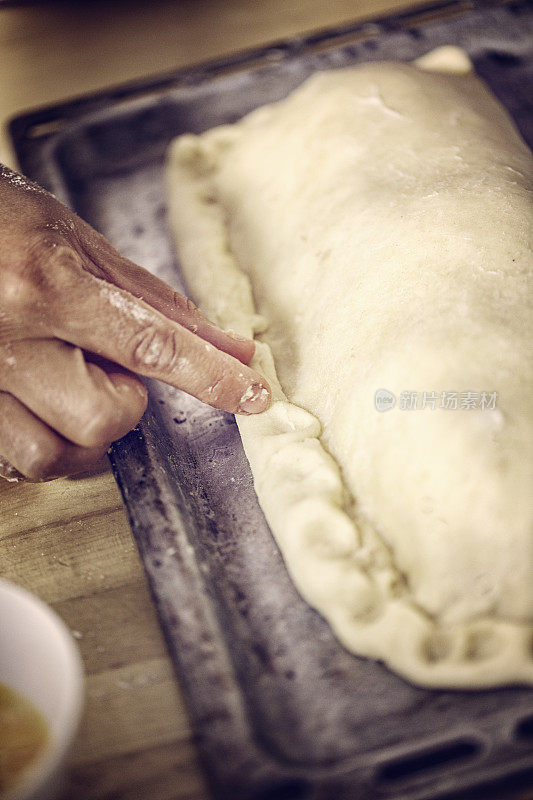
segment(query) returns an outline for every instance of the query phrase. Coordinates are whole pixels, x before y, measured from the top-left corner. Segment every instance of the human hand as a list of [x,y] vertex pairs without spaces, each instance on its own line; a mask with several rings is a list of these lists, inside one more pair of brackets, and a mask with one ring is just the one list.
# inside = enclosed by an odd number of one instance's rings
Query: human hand
[[254,343],[224,332],[207,320],[189,300],[120,254],[101,235],[40,187],[0,165],[0,474],[8,474],[11,465],[30,480],[44,480],[85,470],[98,461],[112,442],[125,434],[140,420],[147,403],[146,390],[138,375],[155,378],[180,388],[215,407],[234,413],[256,413],[268,408],[271,392],[264,378],[247,366],[254,352]]

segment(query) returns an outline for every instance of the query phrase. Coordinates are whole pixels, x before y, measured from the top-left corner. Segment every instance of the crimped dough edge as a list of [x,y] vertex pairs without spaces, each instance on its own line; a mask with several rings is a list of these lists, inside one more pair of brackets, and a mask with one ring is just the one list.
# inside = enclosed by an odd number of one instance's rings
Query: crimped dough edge
[[[256,340],[256,354],[251,365],[266,377],[273,389],[273,405],[263,414],[236,417],[245,452],[252,471],[257,497],[292,578],[301,596],[328,621],[341,643],[354,654],[384,661],[392,670],[416,684],[428,687],[474,689],[503,685],[533,683],[533,626],[485,615],[461,624],[444,625],[413,602],[402,574],[396,568],[389,548],[369,521],[358,517],[352,510],[352,502],[337,465],[320,441],[321,427],[318,418],[289,401],[279,383],[270,347]],[[217,199],[214,185],[219,151],[227,151],[241,134],[242,126],[238,124],[217,127],[199,136],[186,134],[173,141],[169,153],[167,183],[170,225],[187,285],[204,312],[220,326],[250,338],[264,329],[267,322],[255,312],[251,284],[231,251],[224,209]],[[424,57],[420,65],[428,69],[464,72],[469,68],[467,55],[456,48],[440,48]]]

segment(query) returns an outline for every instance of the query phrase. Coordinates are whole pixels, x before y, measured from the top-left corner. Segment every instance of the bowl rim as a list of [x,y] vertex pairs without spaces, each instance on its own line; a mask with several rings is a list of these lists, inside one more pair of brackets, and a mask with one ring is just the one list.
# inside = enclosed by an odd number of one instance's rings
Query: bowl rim
[[6,594],[27,607],[31,607],[46,617],[48,622],[55,630],[64,646],[70,669],[68,705],[69,710],[64,723],[60,730],[54,731],[42,753],[24,769],[16,783],[1,795],[1,800],[24,800],[33,796],[38,789],[53,781],[67,755],[79,727],[84,703],[84,673],[83,664],[79,650],[69,629],[64,621],[47,603],[31,592],[17,584],[0,577],[0,600],[2,594]]

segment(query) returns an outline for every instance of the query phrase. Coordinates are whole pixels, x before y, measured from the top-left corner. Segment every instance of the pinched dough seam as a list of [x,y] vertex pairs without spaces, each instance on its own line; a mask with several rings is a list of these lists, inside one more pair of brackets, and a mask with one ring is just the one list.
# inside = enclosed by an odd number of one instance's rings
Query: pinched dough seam
[[[268,379],[273,389],[273,406],[261,415],[236,418],[253,477],[256,493],[291,576],[302,597],[328,621],[341,643],[353,653],[385,661],[393,670],[418,684],[440,687],[475,688],[512,683],[533,683],[533,626],[482,616],[468,623],[447,626],[430,617],[410,599],[400,574],[390,563],[390,551],[369,522],[358,526],[345,507],[349,490],[343,484],[338,466],[320,442],[320,423],[314,416],[287,400],[277,378],[271,350],[264,342],[257,342],[253,366]],[[170,223],[187,283],[203,310],[218,324],[250,337],[264,326],[264,320],[255,311],[251,283],[232,254],[223,206],[216,197],[216,170],[220,153],[228,150],[239,133],[239,124],[220,127],[200,136],[184,135],[172,144],[167,174]]]

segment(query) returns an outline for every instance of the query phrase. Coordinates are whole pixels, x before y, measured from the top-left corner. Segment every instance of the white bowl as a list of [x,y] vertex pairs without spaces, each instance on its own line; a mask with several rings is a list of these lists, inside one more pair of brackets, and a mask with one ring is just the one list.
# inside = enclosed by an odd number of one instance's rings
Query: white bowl
[[45,603],[19,587],[0,579],[0,681],[30,700],[43,715],[49,726],[49,742],[40,757],[36,758],[23,773],[16,785],[2,795],[2,800],[55,800],[60,796],[67,753],[78,728],[83,702],[83,672],[81,658],[70,632],[62,621]]

